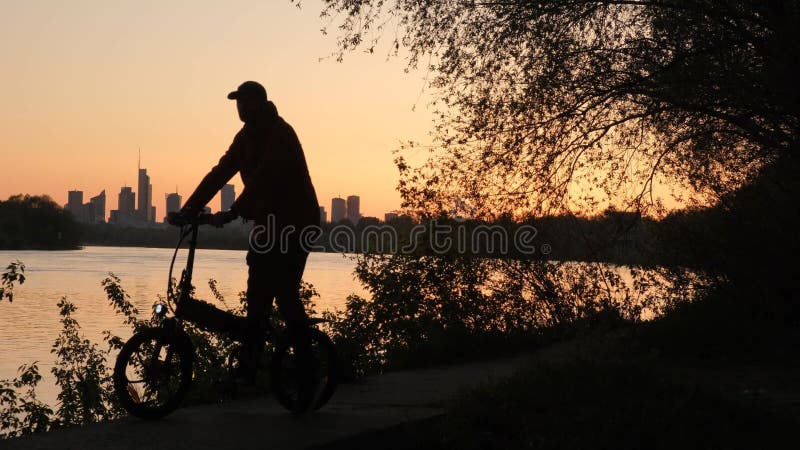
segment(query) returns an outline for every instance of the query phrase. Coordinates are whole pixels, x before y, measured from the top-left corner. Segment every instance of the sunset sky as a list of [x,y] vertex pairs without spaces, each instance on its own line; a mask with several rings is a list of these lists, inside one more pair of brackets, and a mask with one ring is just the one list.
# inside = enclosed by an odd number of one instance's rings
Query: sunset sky
[[[286,1],[120,1],[80,0],[67,2],[0,0],[0,148],[4,168],[0,183],[0,199],[19,193],[47,194],[63,205],[70,189],[84,190],[84,202],[105,188],[108,196],[107,210],[115,209],[121,185],[136,186],[137,153],[141,147],[143,166],[149,170],[158,220],[164,216],[164,195],[177,189],[186,198],[209,168],[215,164],[241,126],[233,103],[225,95],[244,80],[262,81],[280,113],[298,132],[319,199],[330,215],[330,197],[360,194],[362,214],[379,216],[400,206],[392,151],[405,139],[427,142],[431,120],[422,72],[405,73],[403,59],[386,59],[386,52],[346,55],[343,64],[327,57],[335,50],[335,31],[326,37],[319,30],[328,23],[319,18],[320,4],[304,0],[302,10]],[[242,187],[238,174],[233,180],[238,195]],[[216,211],[219,207],[218,197],[209,204]]]

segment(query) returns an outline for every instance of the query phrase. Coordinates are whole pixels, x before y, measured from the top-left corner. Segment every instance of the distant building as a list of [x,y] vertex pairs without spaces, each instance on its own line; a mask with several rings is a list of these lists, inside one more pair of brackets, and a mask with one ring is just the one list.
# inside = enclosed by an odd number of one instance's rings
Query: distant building
[[360,197],[356,195],[352,195],[347,197],[346,207],[347,209],[347,217],[352,223],[357,223],[361,217],[360,210]]
[[149,207],[147,221],[150,222],[155,222],[155,215],[156,211],[155,206],[152,205],[152,184],[148,184],[148,203]]
[[78,220],[85,223],[91,223],[95,215],[95,205],[90,202],[82,205],[80,217],[79,215]]
[[168,214],[172,212],[176,212],[180,211],[182,202],[182,197],[177,193],[171,193],[166,195],[166,213]]
[[393,212],[389,212],[384,214],[384,222],[388,222],[387,223],[393,220],[395,220],[399,217],[397,213]]
[[130,187],[121,187],[121,190],[118,196],[118,209],[110,211],[109,222],[119,224],[128,224],[136,220],[135,199],[135,194]]
[[220,192],[221,196],[221,207],[220,211],[228,211],[231,207],[235,200],[235,190],[234,185],[230,184],[225,184],[222,188]]
[[320,224],[323,224],[327,222],[327,213],[324,207],[323,206],[319,206],[319,218]]
[[83,191],[73,190],[68,191],[68,202],[64,208],[71,212],[76,219],[81,220],[83,208]]
[[118,209],[121,214],[128,215],[132,215],[135,210],[135,198],[136,196],[131,187],[122,187],[120,192],[118,196]]
[[143,220],[148,220],[150,213],[150,207],[152,202],[150,197],[151,191],[150,177],[147,174],[147,169],[138,168],[138,201],[136,211],[139,218]]
[[347,217],[347,212],[346,203],[345,199],[338,197],[332,199],[331,210],[331,223],[335,223],[341,221]]
[[212,213],[211,212],[211,208],[207,206],[206,205],[203,209],[203,213],[208,214]]
[[86,205],[91,205],[91,209],[84,208],[89,222],[96,223],[100,223],[105,222],[106,218],[105,216],[106,206],[106,195],[104,189],[101,193],[96,196],[91,198],[89,203]]

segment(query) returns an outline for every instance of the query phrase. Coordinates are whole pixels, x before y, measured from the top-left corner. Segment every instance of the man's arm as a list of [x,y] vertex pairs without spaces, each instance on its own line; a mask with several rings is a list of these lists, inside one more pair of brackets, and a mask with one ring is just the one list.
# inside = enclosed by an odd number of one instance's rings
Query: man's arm
[[203,179],[189,198],[185,201],[182,211],[191,214],[198,214],[214,196],[236,173],[239,169],[237,163],[235,154],[238,150],[240,136],[237,134],[232,144],[226,152],[220,159],[218,163]]

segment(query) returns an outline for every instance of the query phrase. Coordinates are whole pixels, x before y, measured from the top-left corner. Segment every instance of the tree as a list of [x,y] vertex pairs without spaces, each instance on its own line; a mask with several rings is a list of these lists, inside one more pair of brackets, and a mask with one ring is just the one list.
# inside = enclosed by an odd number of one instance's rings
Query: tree
[[554,208],[602,209],[611,202],[626,208],[641,209],[652,203],[655,180],[665,179],[712,200],[753,180],[770,164],[797,166],[800,97],[796,80],[800,79],[800,3],[780,0],[516,0],[482,1],[326,0],[322,15],[338,25],[338,55],[361,48],[372,52],[389,31],[393,52],[407,51],[409,67],[429,70],[437,99],[436,144],[427,163],[413,169],[398,157],[404,206],[430,212],[451,210],[453,205],[464,204],[487,215],[506,211],[532,213]]
[[80,228],[70,213],[62,208],[47,196],[33,196],[27,195],[12,195],[7,201],[0,201],[0,248],[5,249],[73,249],[79,247],[80,239]]

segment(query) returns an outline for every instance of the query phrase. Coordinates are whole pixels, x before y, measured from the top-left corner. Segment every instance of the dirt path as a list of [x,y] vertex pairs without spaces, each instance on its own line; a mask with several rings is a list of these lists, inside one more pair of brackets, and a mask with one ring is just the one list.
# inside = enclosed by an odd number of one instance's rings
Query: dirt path
[[202,405],[181,409],[161,421],[149,422],[128,418],[118,421],[56,431],[9,441],[0,441],[0,448],[17,449],[131,449],[154,448],[187,449],[211,449],[236,448],[302,449],[370,431],[442,414],[444,401],[462,389],[491,379],[505,377],[524,364],[530,357],[522,356],[482,362],[390,373],[368,379],[361,383],[340,386],[331,403],[318,412],[301,418],[292,417],[271,398],[256,398],[233,401],[215,405]]

